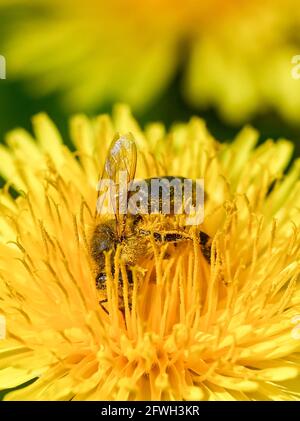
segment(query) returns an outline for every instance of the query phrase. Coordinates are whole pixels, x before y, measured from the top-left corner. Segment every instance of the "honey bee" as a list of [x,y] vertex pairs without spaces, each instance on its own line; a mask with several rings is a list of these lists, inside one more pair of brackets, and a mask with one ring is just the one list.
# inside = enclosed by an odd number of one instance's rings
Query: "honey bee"
[[[128,213],[123,214],[118,211],[119,206],[115,208],[113,218],[104,218],[99,216],[98,200],[95,218],[95,226],[91,237],[90,246],[91,255],[96,267],[95,281],[97,289],[101,290],[105,296],[107,276],[105,270],[105,252],[111,252],[111,261],[112,273],[114,276],[114,259],[117,247],[121,245],[121,257],[125,263],[129,290],[133,288],[133,279],[131,269],[138,261],[149,253],[150,235],[160,245],[168,243],[176,247],[179,242],[190,240],[184,227],[174,229],[174,209],[168,215],[161,218],[156,230],[149,231],[145,222],[145,216],[152,218],[158,217],[151,214],[150,196],[144,197],[142,192],[139,197],[140,201],[147,210],[147,216],[144,212]],[[121,194],[119,187],[118,173],[123,172],[126,176],[128,185],[134,182],[136,168],[137,154],[136,144],[131,136],[117,136],[112,142],[109,148],[105,162],[101,180],[110,180],[115,184],[116,188],[114,195],[118,205],[120,200]],[[211,238],[204,232],[198,229],[199,244],[204,257],[210,265],[211,247]],[[122,290],[123,290],[123,281],[120,273],[119,280],[119,306],[120,310],[124,309]],[[161,215],[163,193],[161,190],[156,205]],[[167,176],[163,179],[170,181],[176,178],[180,180],[181,190],[183,187],[185,177],[173,177]],[[150,192],[151,181],[159,178],[153,177],[144,180]],[[100,301],[100,305],[106,311],[103,305],[108,300],[105,298]],[[128,190],[127,204],[132,194]],[[174,198],[171,193],[171,206]]]

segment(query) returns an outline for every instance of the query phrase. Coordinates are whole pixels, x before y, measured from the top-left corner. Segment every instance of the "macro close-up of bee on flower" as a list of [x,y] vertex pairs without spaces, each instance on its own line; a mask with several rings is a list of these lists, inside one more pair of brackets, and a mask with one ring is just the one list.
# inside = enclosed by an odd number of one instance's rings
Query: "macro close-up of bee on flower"
[[[125,4],[77,0],[73,2],[0,0],[0,8],[3,12],[0,46],[3,70],[0,85],[4,107],[0,119],[0,412],[6,401],[85,401],[112,402],[291,401],[300,401],[300,212],[299,81],[295,76],[300,43],[296,28],[300,20],[299,13],[290,14],[295,1],[248,5],[236,0],[228,2],[217,0],[205,6],[199,1],[177,2],[147,0],[143,6],[134,0]],[[115,30],[108,37],[106,29],[113,21]],[[276,64],[272,73],[267,72],[269,60]],[[249,40],[250,31],[256,41],[255,49]],[[237,33],[233,35],[231,25],[236,25]],[[116,415],[109,405],[108,415]]]

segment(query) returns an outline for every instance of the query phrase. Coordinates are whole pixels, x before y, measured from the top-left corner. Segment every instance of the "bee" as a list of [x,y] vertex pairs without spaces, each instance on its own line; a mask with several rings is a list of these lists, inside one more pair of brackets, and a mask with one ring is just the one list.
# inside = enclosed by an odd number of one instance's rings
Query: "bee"
[[[97,289],[103,292],[105,297],[107,276],[105,269],[105,253],[110,252],[112,272],[114,276],[114,259],[117,248],[121,245],[121,257],[126,266],[126,270],[129,289],[129,300],[133,285],[133,279],[131,269],[139,260],[149,254],[150,235],[159,244],[171,244],[176,247],[179,242],[191,240],[188,236],[184,227],[174,229],[174,211],[160,219],[157,229],[150,232],[145,221],[145,216],[154,218],[158,215],[150,215],[151,211],[150,196],[144,197],[141,192],[139,199],[148,211],[146,216],[144,212],[129,213],[120,213],[118,205],[121,199],[121,194],[118,175],[121,171],[126,176],[128,185],[134,182],[137,158],[137,150],[135,142],[131,136],[116,136],[109,148],[104,165],[104,168],[100,182],[107,179],[112,181],[116,187],[114,194],[117,204],[113,213],[113,218],[103,218],[98,215],[102,212],[98,205],[99,191],[98,195],[94,229],[90,241],[90,252],[96,267],[95,281]],[[210,265],[211,247],[211,239],[208,234],[198,229],[199,244],[204,257]],[[119,309],[124,310],[123,295],[123,283],[122,276],[120,273],[118,282],[119,292]],[[180,180],[180,185],[183,190],[185,177],[178,177],[167,176],[163,178],[171,182],[175,178]],[[163,194],[160,190],[157,206],[161,214]],[[150,190],[151,182],[158,177],[154,177],[143,180]],[[106,297],[99,302],[105,311],[103,304],[108,301]],[[128,190],[127,204],[132,194]],[[174,193],[170,195],[171,205],[174,198]]]

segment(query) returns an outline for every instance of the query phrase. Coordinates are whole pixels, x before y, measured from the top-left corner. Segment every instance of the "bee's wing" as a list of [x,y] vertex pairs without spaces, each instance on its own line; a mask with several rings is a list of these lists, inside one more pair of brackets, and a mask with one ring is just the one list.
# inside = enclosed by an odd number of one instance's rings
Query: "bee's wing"
[[[98,186],[98,193],[96,214],[100,214],[103,208],[104,200],[104,196],[101,196],[101,189],[103,194],[103,186],[109,194],[110,200],[110,210],[114,213],[116,220],[117,232],[120,236],[124,228],[126,214],[120,211],[120,201],[122,200],[124,192],[123,188],[129,184],[134,178],[136,169],[137,151],[133,135],[129,134],[125,136],[116,135],[109,148],[105,162],[101,179]],[[127,190],[126,192],[126,200],[127,198]]]

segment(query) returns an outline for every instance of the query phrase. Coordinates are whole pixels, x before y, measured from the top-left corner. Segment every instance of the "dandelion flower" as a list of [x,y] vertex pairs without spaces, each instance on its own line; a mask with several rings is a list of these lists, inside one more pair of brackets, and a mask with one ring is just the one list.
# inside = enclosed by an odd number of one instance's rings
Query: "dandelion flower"
[[9,67],[9,76],[31,80],[31,92],[42,94],[57,91],[64,91],[64,100],[69,109],[95,109],[100,105],[118,101],[125,101],[139,111],[152,104],[167,87],[178,70],[183,67],[182,92],[189,103],[200,108],[215,106],[223,117],[231,122],[248,121],[253,114],[274,108],[286,119],[295,123],[299,122],[300,95],[300,83],[292,77],[292,70],[298,63],[292,64],[292,57],[299,55],[300,43],[298,33],[300,18],[297,0],[254,1],[244,2],[237,0],[215,0],[211,2],[170,0],[127,0],[125,5],[123,1],[67,0],[62,2],[58,0],[1,0],[2,6],[17,7],[17,12],[7,14],[2,48]]
[[[57,129],[46,115],[40,114],[33,118],[34,137],[19,128],[7,136],[7,145],[0,148],[1,174],[10,182],[0,193],[0,315],[6,319],[6,337],[0,340],[0,389],[10,389],[31,381],[26,387],[6,393],[5,399],[15,400],[299,400],[299,359],[300,341],[292,334],[300,309],[300,291],[298,282],[300,255],[300,182],[300,161],[296,160],[288,173],[283,175],[292,155],[292,144],[285,140],[269,141],[257,147],[258,133],[248,126],[229,144],[219,144],[208,132],[203,121],[195,117],[185,124],[177,124],[167,134],[162,124],[152,124],[142,131],[125,106],[117,106],[112,118],[106,115],[90,120],[81,114],[71,120],[71,133],[76,151],[72,152],[64,145]],[[163,259],[163,247],[154,247],[154,258],[137,265],[131,306],[120,312],[114,291],[113,275],[108,278],[108,312],[100,306],[89,250],[89,231],[94,222],[98,175],[105,158],[107,149],[116,132],[123,134],[130,132],[135,139],[138,149],[137,178],[163,174],[181,175],[192,179],[204,177],[206,196],[203,228],[212,238],[211,263],[204,258],[197,241],[187,241],[184,247],[175,248],[167,259]],[[15,200],[11,195],[9,185],[19,193]],[[124,302],[129,297],[124,283]]]

